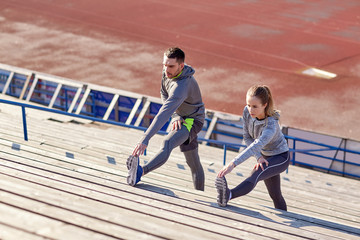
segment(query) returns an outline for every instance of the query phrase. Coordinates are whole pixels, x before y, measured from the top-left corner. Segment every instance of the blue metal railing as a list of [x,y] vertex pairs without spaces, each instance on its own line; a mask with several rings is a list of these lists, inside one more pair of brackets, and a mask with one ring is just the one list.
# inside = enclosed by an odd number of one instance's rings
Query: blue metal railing
[[[349,173],[345,172],[345,164],[352,166],[360,167],[359,163],[352,162],[350,161],[346,161],[345,157],[345,153],[357,154],[360,158],[360,151],[356,151],[336,146],[333,146],[308,140],[289,136],[285,135],[286,139],[293,141],[293,145],[290,150],[292,153],[292,163],[293,165],[297,164],[307,166],[324,170],[328,172],[332,172],[340,174],[343,176],[347,175],[348,176],[356,177],[360,178],[360,175],[354,174]],[[295,153],[297,153],[324,159],[331,161],[329,168],[322,167],[317,165],[305,163],[300,161],[296,161]],[[311,149],[296,149],[296,142],[300,142],[317,146],[322,147],[321,149],[317,148]],[[331,169],[331,165],[335,162],[343,163],[343,169],[342,171]],[[334,157],[330,157],[314,153],[315,152],[325,152],[327,151],[335,151],[336,153]],[[344,159],[340,159],[336,158],[337,154],[339,151],[344,153]]]
[[[328,145],[304,139],[302,139],[285,135],[286,139],[293,141],[293,147],[289,149],[292,154],[292,165],[296,164],[313,167],[325,170],[329,172],[333,172],[341,174],[344,176],[360,177],[360,175],[351,174],[344,171],[340,171],[321,167],[296,161],[295,157],[295,153],[305,154],[310,156],[317,157],[333,161],[360,167],[360,164],[352,162],[347,161],[344,159],[338,159],[334,156],[333,158],[314,153],[312,152],[331,151],[342,151],[345,153],[350,153],[360,155],[360,152],[343,148]],[[104,120],[99,118],[88,116],[75,114],[66,112],[59,110],[36,106],[24,103],[17,102],[6,100],[0,99],[0,103],[2,103],[19,106],[22,110],[23,129],[24,135],[24,140],[28,141],[27,125],[26,120],[26,108],[37,109],[35,110],[45,111],[58,114],[70,116],[78,118],[120,126],[144,131],[148,128],[139,126],[128,125],[124,123],[110,120]],[[231,143],[217,140],[199,138],[199,141],[204,141],[210,144],[215,144],[223,147],[224,151],[223,164],[224,166],[226,163],[226,153],[229,147],[234,148],[247,147],[242,144]],[[296,149],[296,142],[301,142],[318,146],[323,147],[322,149],[314,148],[316,149]],[[159,131],[159,134],[168,134],[164,131]]]
[[[107,109],[107,105],[110,101],[114,94],[93,90],[92,89],[83,107],[80,112],[81,115],[85,115],[93,117],[100,118],[104,115]],[[31,102],[46,106],[50,103],[51,96],[59,84],[47,80],[39,79],[37,85],[41,85],[43,87],[36,87],[33,92],[32,96],[30,98],[30,102]],[[53,108],[65,111],[68,111],[69,106],[78,90],[74,87],[63,85],[57,99],[54,103]],[[26,79],[26,75],[15,73],[10,82],[6,94],[10,96],[19,97]],[[115,120],[121,122],[125,122],[130,112],[123,111],[119,110],[117,113],[113,112],[109,117],[109,120]],[[130,110],[137,99],[135,98],[124,96],[119,97],[127,101],[119,101],[119,107],[123,107],[126,108],[130,106]],[[0,69],[0,90],[6,82],[11,73],[12,72]],[[150,105],[150,111],[149,115],[155,115],[160,107],[157,103]],[[27,95],[35,78],[31,78],[25,92],[22,100],[28,97]],[[79,100],[78,100],[73,111],[75,111],[78,106]],[[85,89],[82,90],[80,100],[84,93]],[[167,127],[167,123],[162,129],[164,131]],[[114,119],[116,115],[119,119]],[[133,121],[137,121],[135,117]]]
[[[146,128],[144,127],[139,127],[131,125],[128,125],[124,123],[110,120],[105,120],[98,118],[88,116],[65,112],[60,110],[47,108],[24,103],[17,102],[6,100],[0,99],[0,103],[2,103],[19,106],[22,108],[22,116],[24,128],[24,138],[26,141],[28,140],[27,135],[27,128],[25,127],[26,121],[26,115],[25,108],[37,109],[37,110],[49,112],[64,115],[80,118],[88,120],[106,123],[110,124],[115,125],[142,130],[146,130]],[[164,131],[163,134],[167,134]]]
[[[58,114],[70,116],[78,118],[105,123],[124,127],[131,128],[139,130],[146,131],[147,128],[145,127],[130,125],[125,124],[125,123],[108,120],[105,120],[94,117],[65,112],[60,110],[47,108],[24,103],[17,102],[1,99],[0,98],[0,103],[3,103],[17,106],[21,107],[22,111],[23,130],[24,134],[24,140],[28,141],[27,125],[26,120],[26,108],[36,109],[37,110],[49,112]],[[226,162],[226,152],[228,147],[230,146],[240,148],[238,147],[243,147],[246,145],[229,143],[216,140],[213,140],[209,139],[199,138],[199,141],[207,141],[205,142],[221,145],[224,147],[224,166]],[[164,131],[159,131],[158,133],[164,135],[168,133]]]

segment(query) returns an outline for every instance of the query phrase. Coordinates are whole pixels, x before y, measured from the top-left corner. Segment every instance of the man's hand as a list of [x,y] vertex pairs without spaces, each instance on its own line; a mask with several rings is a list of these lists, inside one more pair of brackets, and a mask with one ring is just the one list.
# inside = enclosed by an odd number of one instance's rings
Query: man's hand
[[224,167],[218,172],[217,177],[219,177],[219,178],[224,176],[229,173],[235,168],[235,164],[232,162],[229,163],[229,164]]
[[264,169],[263,163],[264,165],[265,163],[267,167],[269,164],[267,160],[262,156],[257,160],[257,162],[254,167],[255,170],[258,170],[259,166],[260,166],[263,171]]
[[176,130],[176,131],[180,129],[181,129],[182,124],[187,122],[184,121],[186,120],[181,119],[180,120],[176,120],[172,122],[172,126],[171,131]]
[[143,155],[145,150],[147,146],[147,145],[140,143],[138,143],[133,151],[132,155],[134,156],[138,156]]

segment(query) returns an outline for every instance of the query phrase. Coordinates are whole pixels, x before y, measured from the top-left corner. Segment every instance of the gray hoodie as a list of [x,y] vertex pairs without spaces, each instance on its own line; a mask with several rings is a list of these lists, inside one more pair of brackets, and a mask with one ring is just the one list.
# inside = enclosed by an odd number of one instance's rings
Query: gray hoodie
[[193,75],[195,71],[191,66],[185,65],[183,70],[180,76],[174,79],[168,79],[163,71],[163,74],[161,86],[161,97],[163,104],[156,116],[154,118],[151,124],[143,136],[140,142],[147,145],[151,137],[157,133],[172,116],[174,120],[189,118],[193,118],[198,121],[204,122],[205,116],[205,109],[204,104],[202,101],[201,93],[198,85]]
[[243,113],[243,117],[244,123],[243,127],[244,133],[244,140],[247,148],[242,151],[239,155],[231,161],[238,165],[246,160],[253,155],[257,159],[263,155],[267,156],[271,156],[280,154],[284,152],[289,151],[288,145],[281,131],[279,123],[279,118],[280,116],[277,112],[274,116],[268,117],[263,120],[259,120],[251,117],[247,107],[245,107]]

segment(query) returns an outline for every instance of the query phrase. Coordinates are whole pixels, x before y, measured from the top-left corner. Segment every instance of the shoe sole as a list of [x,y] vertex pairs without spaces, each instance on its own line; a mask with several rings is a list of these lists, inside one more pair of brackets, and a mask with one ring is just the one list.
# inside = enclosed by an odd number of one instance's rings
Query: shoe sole
[[216,180],[215,184],[218,194],[217,201],[218,205],[222,207],[226,207],[227,205],[226,197],[227,183],[225,178],[216,178]]
[[127,160],[126,165],[128,170],[130,170],[133,160],[133,158],[137,158],[135,157],[131,155],[130,155]]
[[136,157],[132,157],[130,160],[129,165],[129,169],[128,173],[127,182],[129,185],[134,186],[136,185],[137,172],[138,168],[138,159]]

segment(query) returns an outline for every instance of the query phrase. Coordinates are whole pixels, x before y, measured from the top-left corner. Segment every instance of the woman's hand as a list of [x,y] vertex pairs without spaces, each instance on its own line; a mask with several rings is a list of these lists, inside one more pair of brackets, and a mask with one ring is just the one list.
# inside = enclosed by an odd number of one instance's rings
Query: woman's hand
[[219,178],[224,176],[229,173],[235,168],[235,164],[232,162],[231,162],[228,164],[222,169],[218,172],[217,177],[219,177]]
[[257,160],[257,162],[254,167],[255,170],[258,170],[259,169],[259,165],[263,171],[264,169],[264,165],[263,165],[264,163],[267,167],[269,165],[268,161],[262,156]]

